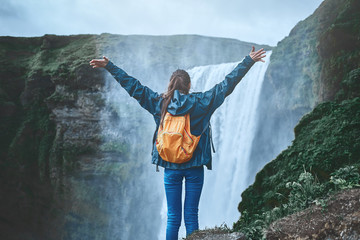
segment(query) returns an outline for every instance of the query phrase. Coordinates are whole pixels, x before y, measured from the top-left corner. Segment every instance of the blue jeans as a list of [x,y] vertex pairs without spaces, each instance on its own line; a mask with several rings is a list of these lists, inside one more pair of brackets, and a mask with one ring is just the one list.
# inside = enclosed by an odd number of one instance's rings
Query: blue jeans
[[198,167],[180,170],[165,169],[164,174],[164,180],[167,203],[167,218],[166,240],[178,240],[178,232],[181,224],[182,212],[182,183],[184,177],[185,179],[185,193],[184,212],[184,216],[186,231],[186,236],[190,235],[193,231],[198,230],[198,207],[204,179],[204,170],[202,166]]

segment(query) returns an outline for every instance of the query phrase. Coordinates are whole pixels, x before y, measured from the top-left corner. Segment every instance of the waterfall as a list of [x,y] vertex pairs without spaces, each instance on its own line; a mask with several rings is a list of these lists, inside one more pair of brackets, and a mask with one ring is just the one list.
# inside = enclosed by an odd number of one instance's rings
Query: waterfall
[[[264,63],[256,63],[236,87],[232,94],[228,96],[222,106],[217,109],[211,119],[213,134],[213,138],[216,152],[213,156],[213,171],[205,171],[205,180],[199,208],[199,220],[200,228],[219,226],[225,223],[227,226],[232,227],[233,222],[237,221],[240,213],[236,210],[241,199],[241,193],[247,188],[250,183],[248,179],[253,179],[253,176],[249,176],[249,165],[250,151],[256,128],[257,118],[257,108],[259,101],[259,95],[266,70],[270,61],[271,52],[268,52]],[[238,63],[228,63],[224,64],[196,67],[188,71],[191,77],[194,91],[207,91],[220,81],[224,79],[225,75],[231,72]]]

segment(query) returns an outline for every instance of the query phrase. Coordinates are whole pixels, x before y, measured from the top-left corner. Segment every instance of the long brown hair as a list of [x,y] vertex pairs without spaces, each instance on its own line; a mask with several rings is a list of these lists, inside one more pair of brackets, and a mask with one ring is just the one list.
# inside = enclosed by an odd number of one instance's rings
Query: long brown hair
[[180,92],[184,94],[188,94],[189,93],[190,77],[188,73],[185,70],[179,69],[174,72],[173,73],[170,79],[167,92],[162,94],[163,99],[162,103],[161,112],[161,119],[160,124],[163,124],[162,123],[167,111],[167,108],[173,97],[174,93],[175,90],[179,90]]

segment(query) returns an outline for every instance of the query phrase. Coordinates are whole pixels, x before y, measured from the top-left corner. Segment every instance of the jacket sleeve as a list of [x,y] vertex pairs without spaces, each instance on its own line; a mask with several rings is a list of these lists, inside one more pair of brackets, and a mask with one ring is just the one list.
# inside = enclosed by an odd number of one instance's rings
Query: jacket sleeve
[[141,84],[140,81],[129,75],[123,70],[115,65],[110,61],[109,61],[105,68],[116,80],[128,93],[132,97],[136,99],[139,103],[139,104],[153,115],[157,114],[156,113],[156,109],[158,102],[160,99],[160,95],[149,88]]
[[248,55],[242,60],[242,62],[238,64],[232,72],[227,75],[223,81],[217,84],[211,89],[201,94],[200,97],[199,106],[201,110],[211,114],[222,104],[227,96],[232,93],[237,84],[238,84],[245,75],[253,65],[255,63],[253,59]]

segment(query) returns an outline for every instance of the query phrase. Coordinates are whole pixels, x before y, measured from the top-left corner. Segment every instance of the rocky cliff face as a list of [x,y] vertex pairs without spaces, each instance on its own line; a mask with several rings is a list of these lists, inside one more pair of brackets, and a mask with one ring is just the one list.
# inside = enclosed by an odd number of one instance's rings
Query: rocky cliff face
[[[198,36],[171,36],[167,37],[137,36],[126,36],[104,34],[97,36],[93,35],[61,36],[46,35],[42,37],[28,38],[0,37],[1,66],[0,73],[0,142],[0,173],[1,179],[0,216],[2,220],[0,236],[5,239],[77,239],[81,236],[93,239],[102,239],[106,237],[123,239],[123,233],[108,233],[106,229],[112,224],[124,226],[128,234],[137,239],[145,234],[151,238],[156,236],[159,225],[156,220],[160,216],[154,216],[154,222],[144,225],[141,218],[128,211],[132,199],[143,199],[143,195],[155,200],[152,207],[147,200],[139,203],[144,212],[156,210],[160,214],[159,204],[155,204],[158,199],[149,192],[144,191],[140,184],[151,184],[151,180],[139,177],[136,173],[150,167],[136,160],[142,155],[135,154],[131,157],[127,153],[134,143],[121,136],[114,141],[107,136],[109,125],[118,123],[119,118],[130,122],[129,129],[120,129],[119,132],[128,131],[136,138],[146,137],[149,131],[138,127],[134,122],[134,118],[141,119],[142,115],[131,117],[118,110],[126,108],[129,110],[138,108],[134,102],[121,102],[119,106],[111,106],[107,100],[108,86],[105,71],[91,69],[88,64],[89,60],[106,55],[117,64],[156,90],[163,91],[170,75],[176,68],[187,68],[197,65],[214,64],[224,62],[238,61],[248,53],[252,44],[229,39],[210,38]],[[114,211],[123,216],[121,222],[114,222],[112,215]],[[120,189],[115,192],[110,192],[106,189]],[[137,194],[130,193],[131,189],[135,189]],[[115,197],[120,204],[112,202]],[[109,205],[117,207],[109,209]]]
[[254,163],[253,176],[266,163],[277,156],[281,151],[287,147],[294,137],[293,133],[288,129],[293,129],[303,115],[309,112],[319,103],[333,99],[340,88],[340,83],[349,71],[357,68],[358,54],[359,44],[358,35],[358,3],[349,1],[325,1],[312,15],[297,24],[291,31],[289,35],[278,43],[271,56],[271,62],[267,71],[262,88],[259,111],[259,127],[256,134],[251,155]]
[[[1,192],[1,216],[5,222],[2,226],[1,234],[9,239],[18,239],[49,238],[62,222],[60,217],[63,204],[62,199],[58,197],[64,188],[63,182],[66,169],[75,163],[68,160],[76,153],[73,147],[78,147],[79,151],[83,151],[96,144],[97,136],[93,135],[88,142],[70,144],[69,139],[74,138],[81,139],[84,134],[79,134],[81,128],[88,127],[92,120],[87,117],[83,102],[89,98],[89,93],[99,90],[88,85],[91,80],[101,85],[101,78],[95,74],[89,79],[83,78],[80,71],[85,65],[82,60],[95,56],[95,47],[91,45],[91,36],[79,36],[65,37],[45,36],[40,38],[20,38],[4,37],[0,38],[1,60],[2,67],[0,72],[1,86],[0,110],[2,117],[0,122],[1,130]],[[68,114],[67,122],[61,120],[61,111],[73,113],[72,117]],[[71,132],[78,132],[77,136],[71,137]]]
[[[258,151],[254,150],[252,155],[261,159],[266,148],[273,148],[272,142],[277,142],[278,135],[272,136],[276,139],[264,138],[265,132],[272,128],[280,131],[283,127],[279,126],[279,122],[290,125],[296,122],[299,117],[314,107],[313,111],[304,116],[295,128],[295,139],[291,145],[261,170],[256,176],[255,182],[242,195],[242,200],[238,207],[242,214],[239,221],[234,225],[237,230],[243,231],[255,238],[261,238],[262,232],[271,222],[283,216],[310,206],[314,202],[321,203],[326,195],[342,188],[359,186],[359,170],[358,161],[360,157],[359,148],[360,113],[359,104],[360,80],[358,72],[360,65],[360,50],[359,46],[360,32],[360,5],[358,1],[350,0],[337,1],[329,0],[323,2],[313,15],[301,22],[293,29],[288,37],[281,41],[273,51],[266,81],[265,89],[270,88],[270,92],[265,91],[263,95],[269,104],[262,110],[264,124],[255,140]],[[339,189],[339,181],[346,184]],[[295,238],[303,235],[291,235]],[[285,117],[285,122],[279,119]]]

